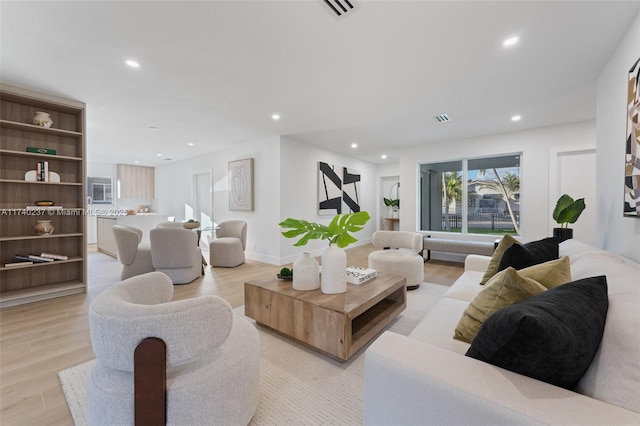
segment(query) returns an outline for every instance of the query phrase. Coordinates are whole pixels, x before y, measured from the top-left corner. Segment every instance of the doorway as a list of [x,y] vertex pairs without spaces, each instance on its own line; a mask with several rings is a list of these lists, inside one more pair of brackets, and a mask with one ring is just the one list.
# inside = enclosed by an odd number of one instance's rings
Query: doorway
[[208,250],[209,248],[208,243],[211,237],[213,230],[213,190],[212,173],[211,169],[206,169],[193,172],[192,177],[192,196],[193,218],[200,222],[201,235],[200,240],[200,248]]
[[[596,148],[586,148],[582,149],[568,149],[551,152],[550,177],[550,208],[553,212],[557,199],[565,193],[575,199],[585,198],[586,208],[575,223],[569,225],[574,231],[574,238],[591,245],[596,245]],[[551,217],[552,227],[558,227]]]

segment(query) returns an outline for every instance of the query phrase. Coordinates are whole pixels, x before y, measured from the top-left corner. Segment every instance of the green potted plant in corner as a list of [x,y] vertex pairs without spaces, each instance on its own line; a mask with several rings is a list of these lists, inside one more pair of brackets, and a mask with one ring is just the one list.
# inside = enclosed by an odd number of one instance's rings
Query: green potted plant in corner
[[391,217],[395,217],[394,214],[398,211],[399,207],[399,199],[383,198],[383,199],[385,206],[389,207],[390,209],[390,213]]
[[573,229],[567,226],[576,222],[586,207],[584,197],[576,200],[564,193],[557,201],[553,214],[553,219],[558,223],[559,227],[553,229],[553,236],[557,238],[561,242],[573,238]]
[[[328,294],[342,293],[346,292],[346,254],[343,249],[349,245],[358,241],[351,233],[361,231],[370,218],[369,212],[363,211],[355,213],[336,214],[328,226],[303,220],[289,218],[279,223],[279,226],[288,230],[282,232],[283,237],[292,238],[301,237],[293,246],[303,246],[313,239],[325,239],[329,240],[329,247],[322,253],[322,264],[323,272],[321,278],[321,292]],[[296,278],[295,263],[293,274],[294,282]]]

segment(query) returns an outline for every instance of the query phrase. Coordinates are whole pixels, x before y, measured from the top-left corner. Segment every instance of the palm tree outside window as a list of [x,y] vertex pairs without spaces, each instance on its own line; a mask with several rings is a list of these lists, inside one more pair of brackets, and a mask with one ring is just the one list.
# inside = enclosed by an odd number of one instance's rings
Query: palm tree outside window
[[501,235],[507,233],[520,234],[520,203],[521,199],[520,154],[496,157],[465,159],[457,161],[421,165],[420,188],[421,230],[432,231],[453,232],[467,234],[488,234]]

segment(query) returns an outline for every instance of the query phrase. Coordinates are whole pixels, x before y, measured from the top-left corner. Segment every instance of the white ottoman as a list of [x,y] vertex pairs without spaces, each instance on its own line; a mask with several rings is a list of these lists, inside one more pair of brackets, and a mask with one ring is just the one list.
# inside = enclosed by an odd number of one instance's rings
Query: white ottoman
[[422,256],[411,251],[399,249],[389,249],[387,250],[378,250],[369,254],[368,260],[369,268],[377,270],[379,272],[384,272],[397,275],[405,276],[407,280],[407,290],[417,289],[424,279],[424,262]]

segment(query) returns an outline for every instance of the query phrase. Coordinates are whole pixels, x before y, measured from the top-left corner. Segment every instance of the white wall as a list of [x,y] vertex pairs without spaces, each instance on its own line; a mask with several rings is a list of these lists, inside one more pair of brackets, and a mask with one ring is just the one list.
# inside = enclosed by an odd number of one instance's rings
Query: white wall
[[[414,231],[419,229],[419,193],[418,188],[419,164],[457,160],[463,157],[467,158],[495,156],[522,152],[521,165],[521,235],[524,242],[551,236],[549,231],[553,226],[552,211],[555,205],[550,205],[549,196],[549,164],[550,150],[559,144],[565,147],[578,146],[582,148],[586,146],[595,147],[595,124],[592,120],[567,125],[546,127],[476,138],[430,144],[408,148],[401,151],[400,168],[401,191],[400,226],[402,230]],[[491,240],[495,237],[478,237],[479,240]],[[458,157],[454,157],[452,152],[457,153]]]
[[[279,137],[274,137],[238,145],[232,148],[170,164],[156,167],[155,178],[155,191],[158,211],[176,217],[177,222],[185,219],[185,206],[190,206],[192,202],[191,198],[192,172],[204,169],[212,169],[214,185],[213,189],[214,221],[219,222],[230,219],[240,219],[248,222],[247,245],[246,256],[251,259],[278,264],[280,256],[277,231],[279,219],[280,179]],[[246,158],[254,158],[254,211],[229,211],[228,206],[228,183],[227,178],[228,162]]]
[[[317,162],[322,161],[356,169],[362,172],[361,189],[364,209],[370,212],[375,209],[376,195],[376,170],[375,165],[329,151],[286,137],[274,137],[241,145],[225,150],[167,165],[156,167],[155,180],[156,186],[157,210],[165,214],[176,216],[176,220],[184,220],[184,206],[191,204],[191,175],[193,171],[208,168],[213,170],[214,192],[213,197],[215,222],[231,219],[240,219],[248,221],[247,249],[246,254],[247,258],[278,265],[293,262],[304,250],[318,256],[326,246],[327,242],[313,241],[303,248],[293,247],[294,240],[283,238],[278,222],[290,217],[328,224],[332,216],[317,216]],[[228,184],[227,179],[228,161],[254,157],[254,212],[228,211]],[[356,235],[360,244],[369,242],[375,227],[375,219],[370,221],[366,228]]]
[[[355,169],[361,171],[361,209],[369,212],[373,216],[364,229],[354,236],[360,240],[353,246],[368,243],[376,227],[375,213],[378,201],[377,183],[378,177],[375,164],[355,159],[351,157],[322,149],[285,136],[281,137],[280,178],[281,195],[280,204],[280,219],[272,223],[277,227],[277,223],[289,217],[327,224],[331,221],[332,216],[318,216],[317,211],[317,169],[319,161]],[[294,247],[295,239],[287,239],[278,234],[281,246],[280,253],[283,263],[293,262],[301,253],[308,251],[314,256],[320,255],[327,246],[327,241],[314,240],[302,247]],[[278,233],[282,230],[278,226]]]
[[623,199],[624,165],[626,130],[627,77],[629,69],[638,60],[640,41],[640,14],[639,14],[597,80],[597,198],[598,202],[597,213],[597,243],[599,247],[622,255],[640,263],[640,218],[623,217]]

